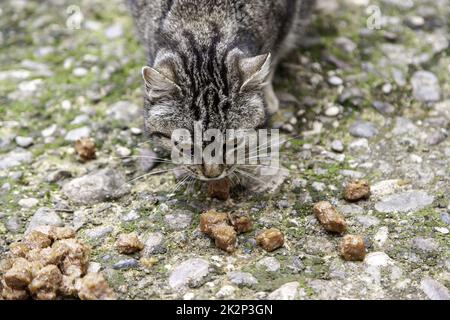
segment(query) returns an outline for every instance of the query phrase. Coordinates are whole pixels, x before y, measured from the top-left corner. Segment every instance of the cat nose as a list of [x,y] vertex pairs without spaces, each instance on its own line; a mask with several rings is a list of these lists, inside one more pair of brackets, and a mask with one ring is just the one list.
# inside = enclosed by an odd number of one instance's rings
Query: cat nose
[[204,173],[205,177],[211,178],[215,178],[221,175],[223,171],[222,166],[217,164],[203,164],[202,167],[203,175]]

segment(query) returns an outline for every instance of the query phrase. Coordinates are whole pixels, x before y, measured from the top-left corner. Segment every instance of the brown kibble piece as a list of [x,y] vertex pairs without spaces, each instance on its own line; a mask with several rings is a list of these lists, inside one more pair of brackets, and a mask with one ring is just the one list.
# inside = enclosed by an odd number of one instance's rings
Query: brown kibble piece
[[234,228],[237,232],[239,234],[251,231],[252,229],[252,222],[249,216],[245,214],[235,213],[229,215],[229,219]]
[[76,283],[79,278],[75,275],[70,275],[68,276],[62,275],[62,277],[59,289],[60,294],[67,297],[77,297],[78,292],[76,287]]
[[17,290],[21,290],[27,287],[30,282],[32,281],[32,277],[31,266],[30,262],[23,258],[17,258],[13,263],[12,268],[7,271],[4,275],[4,280],[7,286],[13,289]]
[[75,239],[65,239],[57,241],[53,246],[54,251],[55,250],[55,255],[62,255],[62,260],[60,264],[61,271],[64,275],[77,274],[80,276],[84,275],[86,273],[89,261],[89,257],[90,251],[88,247],[83,243]]
[[361,199],[365,199],[369,198],[371,192],[370,189],[368,182],[361,180],[356,180],[348,183],[345,188],[344,194],[344,198],[348,201],[357,201]]
[[227,178],[223,178],[225,179],[209,181],[208,184],[208,196],[212,198],[214,198],[225,201],[229,199],[230,195],[230,182]]
[[40,249],[48,247],[52,244],[52,240],[51,236],[39,231],[33,230],[26,236],[24,240],[24,244],[28,246],[31,249]]
[[363,261],[366,253],[364,241],[363,237],[359,235],[345,235],[342,240],[340,246],[340,251],[341,255],[345,260],[350,261]]
[[232,252],[235,250],[236,244],[236,236],[237,236],[236,232],[233,227],[230,226],[225,224],[219,224],[215,225],[211,228],[212,232],[212,236],[215,240],[215,245],[219,248],[228,252]]
[[224,224],[228,221],[228,217],[226,213],[224,213],[218,212],[214,210],[210,210],[200,215],[200,230],[205,233],[211,236],[212,234],[212,227],[215,225],[220,224]]
[[13,263],[15,259],[11,257],[12,258],[7,258],[0,260],[0,274],[4,273],[10,269],[13,265]]
[[0,286],[2,289],[0,293],[1,293],[1,297],[6,300],[24,300],[28,299],[28,294],[26,290],[19,290],[13,289],[6,285],[6,284],[2,279]]
[[50,230],[50,236],[52,236],[54,240],[58,240],[74,238],[75,236],[75,232],[72,228],[64,227],[52,227]]
[[125,254],[131,254],[141,250],[145,247],[144,246],[135,233],[131,233],[129,234],[121,234],[118,236],[118,240],[116,242],[116,247],[119,252]]
[[25,258],[28,253],[30,250],[29,246],[26,245],[26,244],[18,242],[14,243],[12,243],[9,248],[10,248],[10,252],[11,256],[16,258],[20,257]]
[[345,232],[347,226],[343,216],[337,212],[337,211],[330,203],[325,201],[322,201],[315,204],[313,208],[313,212],[319,221],[324,227],[327,230],[333,232],[341,233]]
[[98,273],[89,273],[84,277],[77,282],[78,295],[81,300],[112,300],[116,299],[115,295],[104,278],[102,274]]
[[259,234],[256,238],[257,243],[265,250],[270,252],[284,245],[284,237],[280,230],[279,230],[275,228],[271,228],[266,230],[265,230]]
[[52,300],[56,299],[57,295],[57,290],[62,280],[62,275],[60,271],[57,266],[53,265],[47,265],[40,270],[29,286],[30,293],[38,300]]
[[75,143],[75,148],[76,152],[79,156],[82,161],[88,161],[94,159],[96,156],[96,150],[94,140],[90,138],[81,138],[83,139],[78,139]]

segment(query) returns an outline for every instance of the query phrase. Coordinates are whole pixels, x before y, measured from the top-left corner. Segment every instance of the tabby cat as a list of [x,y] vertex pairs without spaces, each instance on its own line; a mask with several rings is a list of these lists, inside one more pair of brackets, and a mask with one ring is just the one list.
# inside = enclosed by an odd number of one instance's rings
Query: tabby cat
[[[142,70],[145,86],[144,113],[145,127],[150,136],[156,137],[162,147],[171,148],[171,133],[179,127],[192,131],[195,123],[200,123],[203,130],[213,128],[221,130],[230,129],[252,129],[264,127],[268,116],[278,110],[278,101],[272,86],[272,79],[277,62],[299,42],[310,16],[315,0],[127,0],[140,37],[147,51],[148,63]],[[202,180],[217,179],[226,176],[230,166],[204,163],[190,168],[191,173]]]

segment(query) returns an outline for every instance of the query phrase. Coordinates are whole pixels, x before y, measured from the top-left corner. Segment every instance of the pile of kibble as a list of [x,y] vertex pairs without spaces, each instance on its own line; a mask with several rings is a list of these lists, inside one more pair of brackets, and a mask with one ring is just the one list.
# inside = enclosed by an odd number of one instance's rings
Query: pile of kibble
[[115,299],[115,295],[101,273],[88,273],[90,248],[75,237],[75,232],[70,228],[46,226],[32,231],[24,237],[22,241],[11,244],[8,256],[0,262],[0,299],[14,300],[31,298],[42,300],[50,300],[60,298],[77,298],[85,300],[106,299]]

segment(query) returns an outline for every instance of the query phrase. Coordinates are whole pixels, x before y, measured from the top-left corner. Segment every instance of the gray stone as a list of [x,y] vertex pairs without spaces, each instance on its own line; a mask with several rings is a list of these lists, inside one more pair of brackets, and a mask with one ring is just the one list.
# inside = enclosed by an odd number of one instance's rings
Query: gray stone
[[335,117],[340,114],[340,109],[339,107],[335,105],[330,105],[332,106],[327,107],[324,112],[325,116],[330,117]]
[[73,218],[72,225],[75,231],[77,231],[83,227],[83,226],[86,222],[86,216],[84,211],[82,210],[76,210],[73,214]]
[[86,114],[81,114],[74,118],[70,123],[72,125],[80,125],[88,122],[89,120],[89,116]]
[[173,289],[181,289],[186,287],[190,287],[192,288],[201,286],[209,273],[209,264],[206,260],[199,258],[192,258],[182,262],[174,268],[169,277],[169,286]]
[[126,186],[126,181],[124,175],[120,172],[110,168],[106,168],[72,180],[64,185],[62,189],[63,193],[74,203],[82,205],[90,205],[96,203],[121,197],[130,191]]
[[315,190],[319,192],[323,192],[326,188],[326,185],[324,183],[315,181],[311,184],[311,187]]
[[182,230],[190,226],[192,220],[193,214],[191,211],[187,210],[176,210],[174,213],[165,215],[164,219],[169,228],[173,230]]
[[374,108],[379,112],[382,114],[391,114],[395,111],[395,107],[391,104],[386,102],[378,101],[374,101],[372,104],[373,108]]
[[258,282],[256,278],[250,273],[246,272],[234,271],[230,271],[227,275],[230,282],[240,287],[251,287],[257,284]]
[[26,229],[25,234],[27,234],[36,228],[40,226],[63,226],[63,223],[61,219],[58,214],[54,211],[48,208],[44,207],[42,207],[37,210],[31,218]]
[[66,178],[68,178],[72,177],[72,173],[70,171],[64,170],[57,170],[48,174],[46,178],[46,181],[52,183],[60,181]]
[[449,134],[448,133],[445,129],[441,128],[443,129],[438,130],[433,133],[426,139],[426,143],[431,146],[437,145],[441,143],[446,140]]
[[349,131],[352,136],[364,138],[370,138],[378,134],[378,130],[373,123],[359,120],[350,126]]
[[166,252],[167,250],[164,246],[164,236],[162,233],[158,232],[154,232],[149,234],[144,237],[144,250],[143,252],[144,256],[150,256],[156,254],[161,254]]
[[135,268],[138,266],[138,262],[136,259],[130,258],[131,259],[127,259],[121,260],[116,263],[112,266],[112,268],[117,270],[122,269],[122,270],[125,269]]
[[413,94],[416,99],[423,102],[435,102],[440,100],[440,88],[439,84],[438,79],[434,74],[428,71],[418,71],[414,73],[411,79],[411,83],[413,90]]
[[366,255],[364,262],[370,267],[383,267],[394,264],[392,260],[386,253],[382,252],[371,252]]
[[21,148],[18,148],[4,155],[0,155],[0,170],[7,169],[11,167],[17,166],[21,164],[28,163],[32,162],[32,154],[28,151],[25,150]]
[[392,132],[394,135],[401,135],[407,133],[412,133],[416,131],[417,131],[417,127],[408,119],[403,117],[396,117],[395,127],[394,128]]
[[334,86],[338,86],[343,84],[343,80],[340,77],[336,76],[332,76],[328,78],[328,83]]
[[17,215],[13,215],[15,216],[11,216],[6,222],[6,227],[9,232],[13,233],[17,233],[19,232],[21,228],[21,224],[20,220]]
[[356,219],[360,224],[366,228],[367,228],[378,225],[380,222],[378,218],[371,216],[366,216],[360,215],[356,217]]
[[15,140],[16,144],[20,147],[27,148],[33,144],[33,138],[31,137],[20,136],[16,136]]
[[344,151],[344,146],[342,142],[343,141],[337,140],[333,140],[330,146],[333,151],[338,152],[339,152],[339,153]]
[[420,287],[430,300],[450,300],[450,294],[448,289],[443,285],[437,281],[431,278],[425,278],[420,282]]
[[345,215],[357,215],[357,214],[361,215],[364,213],[364,209],[361,207],[355,204],[345,204],[341,205],[338,205],[338,211]]
[[119,121],[126,127],[135,120],[139,118],[140,112],[140,108],[136,105],[128,101],[119,101],[108,107],[107,115],[111,119]]
[[439,246],[438,242],[435,239],[431,238],[429,238],[417,237],[412,240],[412,246],[413,248],[422,252],[429,253],[435,252],[438,250]]
[[126,214],[122,216],[121,220],[125,222],[135,221],[136,220],[140,218],[140,216],[138,212],[137,211],[133,209],[134,210],[131,210]]
[[114,228],[111,226],[101,226],[86,231],[86,236],[91,239],[93,240],[97,240],[103,238],[112,232],[113,232]]
[[280,268],[280,262],[274,257],[265,257],[257,262],[257,265],[264,268],[266,271],[273,272],[277,272]]
[[441,220],[447,224],[450,225],[450,216],[449,214],[444,212],[445,213],[441,213],[440,216]]
[[288,282],[290,283],[286,283],[276,290],[269,294],[267,298],[270,300],[294,300],[299,297],[298,296],[299,283],[297,282]]
[[32,198],[26,198],[19,200],[18,204],[22,207],[25,208],[31,208],[35,206],[39,203],[38,199]]
[[396,212],[405,212],[416,211],[420,210],[429,205],[433,203],[434,197],[429,195],[424,191],[408,191],[401,193],[392,195],[385,197],[380,201],[375,204],[375,208],[377,211],[389,213]]
[[82,128],[78,128],[71,130],[66,134],[65,139],[67,141],[75,141],[79,139],[89,137],[90,133],[90,129],[87,127],[80,127]]

